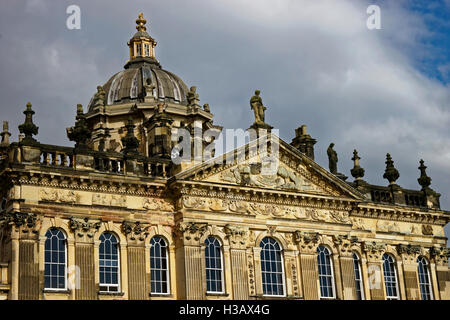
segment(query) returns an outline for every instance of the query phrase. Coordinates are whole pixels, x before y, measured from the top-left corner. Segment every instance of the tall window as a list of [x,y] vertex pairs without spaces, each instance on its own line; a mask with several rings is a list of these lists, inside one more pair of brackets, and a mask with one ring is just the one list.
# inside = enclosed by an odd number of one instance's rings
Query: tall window
[[145,55],[146,56],[150,56],[149,49],[149,44],[144,44],[144,47],[145,51],[144,49]]
[[221,244],[216,238],[212,237],[208,237],[205,241],[206,246],[205,250],[206,268],[206,272],[207,292],[212,293],[223,293],[223,274],[222,259]]
[[318,262],[319,279],[320,289],[320,298],[335,298],[334,276],[330,250],[322,245],[317,248],[318,258],[317,256]]
[[119,272],[120,269],[119,264],[118,239],[111,233],[103,233],[100,237],[99,255],[100,277],[100,291],[107,292],[118,292],[120,287],[119,284],[120,283]]
[[45,289],[66,290],[66,267],[67,263],[66,246],[66,238],[64,234],[60,229],[52,228],[46,232],[45,248],[44,252],[45,256],[44,285]]
[[422,300],[433,300],[433,296],[431,284],[429,268],[428,261],[423,257],[418,257],[417,261],[418,263],[418,272],[420,291]]
[[395,265],[395,261],[393,257],[387,254],[383,254],[383,264],[384,280],[386,292],[386,298],[389,300],[399,300],[399,295],[397,277],[396,269]]
[[356,253],[353,253],[354,272],[355,276],[355,284],[356,294],[357,300],[363,300],[364,298],[364,293],[363,286],[361,269],[361,265],[359,257]]
[[168,252],[167,245],[165,241],[162,237],[158,236],[154,236],[150,241],[150,269],[151,273],[150,277],[151,283],[151,293],[158,294],[168,294],[170,286],[169,285]]
[[273,296],[284,296],[284,279],[283,264],[282,253],[281,248],[277,241],[271,238],[267,237],[260,242],[260,246],[262,249],[260,254],[261,262],[263,293],[264,295]]
[[136,56],[141,56],[142,49],[141,44],[136,44]]

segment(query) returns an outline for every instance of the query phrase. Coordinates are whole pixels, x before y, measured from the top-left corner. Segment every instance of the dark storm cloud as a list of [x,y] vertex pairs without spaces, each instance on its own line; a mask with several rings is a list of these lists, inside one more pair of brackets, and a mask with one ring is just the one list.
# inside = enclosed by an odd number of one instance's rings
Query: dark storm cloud
[[[429,167],[428,172],[433,179],[432,187],[442,193],[442,207],[450,210],[450,136],[449,87],[420,73],[414,66],[414,57],[426,58],[428,53],[420,41],[430,35],[420,15],[403,9],[406,1],[382,2],[382,29],[370,31],[366,27],[368,1],[295,1],[243,0],[209,1],[204,0],[128,1],[50,1],[29,0],[4,3],[0,15],[0,68],[2,105],[0,120],[9,120],[13,129],[24,120],[22,113],[27,101],[31,101],[36,111],[36,122],[40,127],[39,140],[46,143],[72,145],[65,136],[65,128],[73,124],[76,103],[87,105],[97,85],[105,83],[110,76],[121,70],[128,57],[127,41],[134,34],[136,14],[142,10],[148,21],[149,32],[157,40],[156,55],[164,68],[180,76],[188,86],[197,85],[201,103],[210,103],[216,123],[228,128],[248,128],[253,119],[248,100],[256,89],[261,89],[264,102],[268,107],[265,120],[280,130],[281,137],[290,143],[296,127],[307,123],[309,133],[317,139],[316,158],[319,164],[327,166],[326,149],[331,141],[335,142],[339,157],[339,171],[349,175],[353,148],[358,149],[368,182],[385,185],[387,181],[382,179],[386,152],[390,152],[401,175],[398,183],[405,188],[418,189],[418,160],[423,157]],[[72,4],[80,5],[82,15],[81,30],[67,30],[65,9]]]

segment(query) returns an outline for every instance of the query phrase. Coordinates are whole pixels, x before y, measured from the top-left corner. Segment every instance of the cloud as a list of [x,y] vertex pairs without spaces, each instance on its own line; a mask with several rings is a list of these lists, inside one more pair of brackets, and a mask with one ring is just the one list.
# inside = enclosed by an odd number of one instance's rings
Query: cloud
[[[148,23],[150,33],[158,42],[156,54],[163,67],[184,79],[188,86],[197,85],[201,103],[210,103],[215,123],[228,128],[248,128],[253,120],[249,100],[255,89],[259,89],[267,107],[266,120],[280,130],[281,137],[289,142],[293,137],[295,128],[307,123],[309,133],[318,140],[316,147],[316,161],[327,168],[326,149],[331,141],[335,142],[339,158],[339,171],[349,174],[353,149],[358,149],[368,182],[384,185],[388,182],[382,178],[386,153],[390,152],[401,175],[398,184],[409,189],[418,189],[418,160],[423,157],[433,180],[432,187],[442,194],[441,204],[444,209],[450,209],[450,110],[450,86],[429,77],[417,68],[422,61],[433,60],[434,50],[425,41],[434,37],[434,31],[429,29],[421,12],[408,10],[408,1],[310,0],[229,0],[217,1],[195,0],[186,1],[168,0],[166,1],[100,2],[78,1],[82,14],[82,30],[74,31],[65,30],[65,8],[72,3],[62,1],[47,7],[49,14],[32,14],[27,8],[40,6],[43,2],[31,0],[25,8],[17,2],[5,4],[0,15],[1,44],[0,49],[2,86],[0,90],[5,106],[1,110],[1,117],[12,120],[14,127],[22,122],[22,111],[27,100],[31,100],[37,108],[36,121],[40,127],[39,139],[47,143],[70,144],[65,137],[65,127],[72,126],[76,103],[88,104],[97,84],[106,82],[111,75],[121,70],[128,57],[126,41],[133,35],[137,13],[143,11]],[[382,30],[367,30],[367,6],[373,2],[381,6]],[[448,65],[441,65],[439,70],[448,81]]]

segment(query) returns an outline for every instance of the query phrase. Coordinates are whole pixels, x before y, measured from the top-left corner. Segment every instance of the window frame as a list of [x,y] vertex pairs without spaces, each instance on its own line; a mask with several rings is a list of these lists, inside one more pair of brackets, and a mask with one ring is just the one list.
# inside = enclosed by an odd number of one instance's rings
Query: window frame
[[[153,295],[170,295],[171,293],[170,271],[170,261],[169,256],[170,258],[169,249],[169,245],[167,240],[163,236],[159,235],[154,235],[150,240],[149,244],[150,244],[149,252],[150,256],[150,294]],[[151,273],[152,275],[151,261],[152,257],[151,252],[153,245],[152,246],[152,241],[155,237],[159,238],[164,242],[166,250],[166,258],[167,264],[165,272],[166,272],[167,284],[167,291],[166,293],[158,292],[152,292],[152,280]]]
[[[336,291],[335,274],[334,269],[333,256],[332,252],[327,246],[323,245],[319,245],[317,248],[317,254],[318,252],[317,258],[317,264],[319,280],[319,295],[320,299],[324,299],[331,300],[336,299],[337,295],[336,296]],[[319,263],[318,259],[320,254],[318,251],[320,249],[318,248],[323,248],[327,251],[330,265],[331,274],[325,276],[331,278],[332,297],[331,295],[331,297],[323,296],[322,297],[322,292],[320,282],[320,276],[321,278],[320,272]]]
[[[356,293],[358,290],[356,287],[359,281],[359,285],[360,299],[356,299],[359,300],[365,300],[364,284],[362,270],[361,259],[358,253],[357,252],[353,252],[352,254],[354,271],[355,275],[355,285]],[[359,279],[357,279],[356,274],[356,266],[358,267]]]
[[[425,257],[421,256],[420,255],[417,259],[418,266],[417,271],[418,280],[419,286],[419,290],[421,298],[421,300],[434,300],[434,296],[432,283],[431,278],[431,270],[429,262]],[[421,283],[420,263],[421,265],[422,263],[422,268],[426,270],[428,283]],[[424,299],[424,298],[422,294],[422,286],[425,286],[424,285],[428,286],[429,294],[429,299]]]
[[[54,227],[50,227],[52,228],[47,229],[46,234],[45,232],[46,239],[44,243],[44,291],[61,291],[63,292],[68,290],[68,281],[67,277],[68,267],[68,243],[66,234],[62,229]],[[48,263],[49,264],[51,265],[55,263],[49,262],[51,263],[46,262],[45,256],[47,251],[45,247],[45,242],[49,240],[49,239],[46,235],[50,230],[55,230],[60,232],[64,237],[63,241],[64,253],[64,288],[58,288],[46,287],[45,284],[46,277],[45,272],[45,267]],[[57,263],[58,266],[61,263]],[[51,279],[51,275],[50,275],[50,281]],[[53,234],[52,237],[54,236]]]
[[[277,240],[271,237],[264,237],[260,242],[260,249],[261,247],[260,255],[261,277],[261,284],[264,298],[265,297],[286,297],[287,293],[286,292],[285,275],[284,256],[283,252],[283,248]],[[269,273],[269,271],[263,271],[263,265],[261,257],[262,253],[264,249],[261,245],[261,243],[266,239],[270,239],[274,241],[278,246],[279,247],[281,266],[282,284],[282,288],[283,294],[279,295],[271,294],[264,294],[263,272]],[[273,263],[273,260],[269,262]]]
[[[401,299],[400,295],[399,286],[399,281],[397,267],[397,263],[396,259],[390,254],[386,253],[382,255],[383,267],[383,281],[386,294],[385,298],[387,299],[385,300],[399,300]],[[385,257],[389,257],[392,261],[392,265],[394,274],[395,284],[395,288],[397,295],[395,296],[388,296],[388,292],[386,284],[385,262],[386,261]]]
[[[99,255],[99,262],[98,260],[99,266],[98,270],[99,272],[99,293],[102,294],[109,294],[120,293],[121,291],[121,267],[120,246],[120,239],[117,235],[112,232],[108,231],[106,231],[101,234],[99,238],[100,242],[98,251]],[[102,267],[100,264],[101,259],[100,258],[100,250],[101,242],[102,244],[101,237],[105,234],[109,234],[113,236],[116,240],[118,242],[116,243],[117,247],[117,285],[113,284],[109,284],[101,283],[101,273],[100,268]],[[110,288],[117,288],[117,290],[115,291],[111,291]],[[102,287],[107,287],[107,290],[102,290]],[[112,261],[111,259],[108,261]],[[102,259],[105,260],[107,259]]]
[[[223,250],[223,245],[219,238],[211,235],[206,238],[204,243],[205,243],[205,249],[204,251],[205,255],[204,259],[205,263],[205,269],[206,289],[206,293],[209,294],[216,295],[220,295],[225,293],[225,277],[224,273],[225,267],[224,269]],[[209,239],[213,239],[219,243],[220,262],[221,264],[220,273],[221,277],[220,281],[222,290],[220,291],[208,291],[208,284],[207,273],[208,269],[211,270],[216,270],[218,269],[207,268],[206,265],[206,253],[208,249],[208,244],[205,242],[209,240]]]

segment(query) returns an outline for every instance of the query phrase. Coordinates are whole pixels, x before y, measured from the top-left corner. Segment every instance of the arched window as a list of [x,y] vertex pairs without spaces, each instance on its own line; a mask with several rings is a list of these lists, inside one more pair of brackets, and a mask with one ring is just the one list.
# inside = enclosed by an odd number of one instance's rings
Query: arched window
[[99,255],[100,291],[107,292],[119,292],[120,286],[120,272],[118,242],[116,236],[111,233],[105,232],[100,237]]
[[423,257],[418,257],[417,261],[418,265],[418,272],[420,291],[422,300],[433,300],[433,296],[431,284],[430,274],[428,261]]
[[45,257],[44,286],[46,289],[63,290],[67,289],[66,282],[66,268],[67,264],[66,243],[66,238],[64,234],[60,229],[52,228],[46,232],[45,248],[44,253]]
[[208,237],[205,241],[206,246],[205,250],[206,272],[207,293],[224,293],[223,278],[223,268],[221,246],[220,242],[216,238],[212,237]]
[[362,277],[361,268],[361,264],[359,256],[355,253],[353,253],[354,274],[355,274],[355,282],[356,296],[357,300],[364,300],[364,291]]
[[268,237],[264,237],[260,243],[260,247],[262,248],[260,255],[261,261],[262,283],[263,289],[263,294],[269,296],[285,296],[284,283],[284,277],[283,264],[282,251],[280,246],[277,241]]
[[170,293],[169,276],[169,265],[168,250],[166,242],[162,237],[158,236],[154,236],[150,241],[150,269],[151,293],[156,294],[166,294]]
[[335,298],[335,292],[334,275],[332,262],[331,258],[331,254],[328,248],[322,246],[318,246],[317,250],[318,256],[317,258],[318,260],[319,282],[320,286],[320,298]]
[[399,300],[399,292],[398,287],[397,274],[395,264],[395,259],[388,254],[383,254],[383,266],[384,280],[386,292],[386,298],[389,300]]

